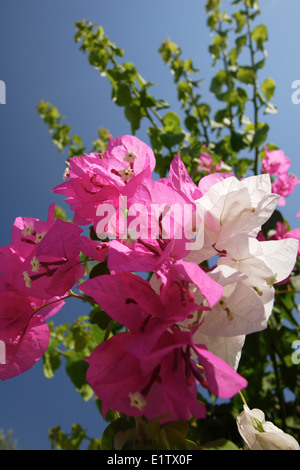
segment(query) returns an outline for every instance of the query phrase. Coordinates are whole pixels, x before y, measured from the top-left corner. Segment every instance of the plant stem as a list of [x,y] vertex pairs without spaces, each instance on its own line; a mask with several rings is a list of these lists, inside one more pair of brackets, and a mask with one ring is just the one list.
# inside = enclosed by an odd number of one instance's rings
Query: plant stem
[[239,394],[242,400],[243,404],[247,406],[247,403],[241,391],[239,391]]
[[276,384],[277,394],[279,399],[281,412],[282,426],[283,431],[287,430],[286,429],[286,420],[285,403],[282,391],[282,387],[280,383],[280,376],[274,351],[272,350],[271,349],[270,355],[275,374]]
[[75,294],[71,289],[69,292],[69,296],[67,297],[72,297],[77,298],[82,300],[87,301],[93,304],[95,303],[94,301],[83,296],[77,295],[79,294]]
[[[251,28],[250,21],[249,8],[250,7],[246,6],[247,15],[246,20],[247,18],[248,40],[249,41],[248,46],[250,51],[251,63],[252,68],[254,69],[255,63],[254,51],[252,39],[251,34]],[[254,107],[254,127],[255,132],[257,131],[258,127],[258,107],[256,97],[257,99],[257,82],[256,71],[255,73],[255,77],[253,87],[253,96],[252,100]],[[258,167],[259,151],[258,147],[255,147],[254,173],[256,176],[258,173]]]

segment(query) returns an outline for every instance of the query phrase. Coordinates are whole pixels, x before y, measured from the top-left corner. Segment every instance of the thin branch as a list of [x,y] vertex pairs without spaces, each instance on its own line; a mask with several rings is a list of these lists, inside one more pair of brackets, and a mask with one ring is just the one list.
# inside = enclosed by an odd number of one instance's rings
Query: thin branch
[[[250,21],[249,8],[246,4],[247,18],[246,16],[247,21],[248,39],[249,41],[248,46],[250,51],[251,63],[253,69],[255,65],[255,61],[253,43],[251,35],[251,28]],[[254,107],[254,122],[255,132],[257,131],[258,127],[258,107],[256,97],[257,99],[257,87],[256,72],[255,74],[255,78],[253,87],[253,96],[252,100]],[[256,176],[258,173],[258,167],[259,151],[258,147],[255,147],[254,173]]]

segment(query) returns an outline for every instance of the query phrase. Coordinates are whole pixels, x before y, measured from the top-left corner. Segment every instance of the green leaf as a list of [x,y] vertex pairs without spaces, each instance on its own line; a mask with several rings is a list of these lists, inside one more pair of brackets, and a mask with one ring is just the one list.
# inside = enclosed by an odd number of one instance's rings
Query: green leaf
[[60,426],[57,426],[49,430],[49,439],[51,442],[51,447],[52,449],[56,448],[62,450],[79,450],[81,445],[83,441],[86,437],[86,432],[81,426],[77,424],[73,424],[71,433],[68,435],[62,432]]
[[238,11],[232,15],[235,18],[237,26],[236,27],[236,33],[240,33],[243,28],[246,24],[246,19],[244,14],[243,11]]
[[293,288],[294,288],[296,292],[300,292],[300,273],[296,275],[292,275],[290,279],[291,284]]
[[165,109],[170,107],[169,103],[166,101],[162,99],[158,99],[160,100],[156,100],[156,109]]
[[126,106],[130,105],[132,99],[130,89],[128,85],[124,83],[120,83],[118,86],[115,96],[114,100],[118,106]]
[[163,123],[165,131],[168,132],[177,133],[181,131],[180,120],[178,114],[172,111],[169,112],[164,115],[163,119]]
[[92,325],[95,324],[97,324],[101,329],[105,330],[109,324],[111,320],[111,319],[104,311],[100,310],[96,310],[91,314],[91,318],[90,321]]
[[243,66],[238,69],[236,76],[237,80],[243,83],[253,85],[255,84],[256,74],[252,67],[248,66]]
[[101,329],[98,324],[91,324],[91,329],[94,340],[96,344],[97,345],[101,344],[104,341],[105,337],[105,330]]
[[268,133],[269,129],[269,125],[265,123],[264,123],[258,128],[254,135],[250,148],[251,150],[263,144],[267,138]]
[[205,5],[206,11],[208,11],[217,10],[221,5],[221,0],[206,0],[206,7]]
[[161,140],[163,144],[166,148],[170,149],[175,146],[179,145],[184,139],[185,138],[185,134],[184,133],[180,133],[174,134],[170,132],[166,132],[161,134]]
[[261,88],[267,100],[269,100],[273,98],[274,93],[276,86],[275,82],[272,78],[268,78],[261,84]]
[[100,310],[97,310],[91,314],[91,329],[93,337],[97,345],[101,343],[105,340],[106,336],[106,331],[112,320],[105,312]]
[[198,125],[198,121],[194,116],[188,115],[185,120],[184,122],[187,129],[194,134],[196,134],[196,136],[199,132]]
[[107,267],[107,262],[105,261],[100,263],[99,263],[94,266],[93,267],[90,272],[89,277],[91,279],[98,276],[106,274],[109,274],[109,271]]
[[268,31],[266,25],[262,24],[257,26],[256,26],[252,32],[251,36],[254,41],[255,41],[257,45],[257,49],[262,50],[264,49],[264,43],[267,41],[268,37]]
[[93,391],[91,387],[86,380],[86,374],[88,365],[83,359],[84,355],[75,355],[75,356],[68,358],[66,365],[66,371],[72,382],[75,386],[76,390],[81,394],[84,401],[88,401],[93,395]]
[[140,126],[140,122],[142,118],[141,108],[137,105],[132,105],[125,108],[125,115],[126,119],[130,122],[132,134],[134,134],[138,130]]
[[88,367],[87,363],[83,361],[83,358],[77,355],[76,356],[68,358],[66,366],[66,369],[67,373],[76,387],[77,388],[81,388],[81,387],[85,382],[86,384],[86,372]]
[[43,357],[43,370],[45,377],[50,379],[54,377],[54,372],[60,367],[61,363],[61,358],[59,353],[55,351],[50,349],[51,350],[47,350]]
[[114,439],[116,434],[121,431],[126,431],[130,429],[135,427],[135,422],[133,418],[121,417],[109,424],[104,431],[101,440],[101,450],[110,450],[114,449]]

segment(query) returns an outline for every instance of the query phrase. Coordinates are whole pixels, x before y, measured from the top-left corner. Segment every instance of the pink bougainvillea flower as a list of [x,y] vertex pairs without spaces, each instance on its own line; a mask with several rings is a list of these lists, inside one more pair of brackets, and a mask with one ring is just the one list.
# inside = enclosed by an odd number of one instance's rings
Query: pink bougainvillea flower
[[211,186],[224,180],[225,179],[229,178],[234,176],[234,174],[229,172],[223,172],[219,173],[214,173],[207,175],[200,179],[199,184],[198,182],[198,187],[200,191],[202,196],[204,196],[207,192]]
[[291,194],[292,194],[295,189],[295,186],[300,183],[300,180],[294,175],[287,172],[283,172],[283,173],[278,174],[276,179],[272,184],[272,189],[273,193],[280,195],[280,200],[279,198],[278,205],[281,206],[285,206],[286,204],[285,198]]
[[[192,416],[200,419],[205,417],[205,408],[197,399],[197,384],[202,385],[218,396],[225,398],[231,397],[246,386],[247,382],[240,376],[227,364],[212,354],[204,347],[200,345],[194,345],[191,341],[191,335],[174,328],[164,331],[153,347],[142,355],[140,351],[141,337],[145,331],[134,334],[130,332],[118,334],[105,343],[98,346],[87,360],[88,364],[87,379],[97,396],[102,400],[102,407],[104,415],[112,408],[131,416],[144,416],[149,419],[157,418],[163,421],[169,421],[181,419],[187,420]],[[196,359],[192,359],[192,353]]]
[[220,167],[220,165],[216,165],[216,166],[213,165],[213,161],[211,155],[207,152],[201,152],[199,158],[199,163],[198,170],[200,171],[204,171],[207,173],[211,173],[214,168],[217,171],[219,171]]
[[[113,240],[109,243],[108,254],[108,267],[110,271],[155,271],[161,278],[165,285],[170,279],[170,275],[177,278],[171,282],[183,280],[189,283],[196,283],[206,297],[211,306],[222,296],[222,287],[216,283],[197,265],[183,260],[190,251],[190,245],[195,244],[190,238],[190,231],[186,236],[184,228],[190,224],[192,212],[188,213],[187,223],[184,219],[184,213],[182,209],[185,205],[186,201],[175,189],[159,181],[145,180],[138,188],[132,200],[133,205],[137,200],[142,205],[138,218],[134,218],[134,227],[131,222],[132,211],[128,208],[128,230],[130,237],[126,239]],[[141,231],[142,235],[133,234],[133,230],[137,225],[146,227],[146,231]],[[153,215],[152,209],[153,205],[159,210]],[[201,237],[202,231],[199,231],[200,236],[196,243],[201,244]],[[153,239],[151,233],[154,225],[155,230]]]
[[[110,268],[120,270],[122,265],[122,252],[130,264],[127,270],[137,270],[132,266],[140,259],[140,264],[144,263],[145,268],[144,271],[151,271],[157,264],[158,260],[162,262],[161,258],[162,254],[170,251],[180,257],[188,252],[185,247],[183,238],[190,240],[184,233],[184,226],[191,224],[192,209],[190,204],[191,212],[184,212],[184,207],[186,203],[186,199],[179,194],[177,190],[160,181],[155,181],[147,179],[137,188],[128,208],[126,223],[126,233],[110,244],[108,255],[108,261]],[[118,259],[114,258],[115,250],[120,250],[120,257],[116,252]],[[172,244],[168,243],[172,240]],[[131,256],[127,256],[130,252]]]
[[284,151],[280,150],[275,150],[271,151],[265,146],[265,156],[262,161],[262,172],[267,173],[271,175],[283,173],[287,172],[288,168],[290,167],[291,161],[284,153]]
[[[275,233],[271,231],[269,235],[268,233],[268,239],[271,240],[279,240],[289,238],[295,239],[299,242],[300,242],[300,230],[299,228],[289,230],[288,223],[283,224],[282,222],[277,222],[276,225],[276,229]],[[298,257],[300,257],[300,243],[299,244],[298,247]]]
[[109,246],[109,242],[104,242],[92,240],[91,238],[82,235],[78,239],[77,246],[82,253],[87,256],[92,260],[100,262],[104,262],[107,256]]
[[183,197],[185,198],[188,203],[195,205],[195,200],[202,196],[202,194],[198,187],[193,181],[188,173],[186,168],[178,153],[172,161],[170,167],[168,178],[165,178],[166,183],[175,190]]
[[0,379],[5,380],[20,374],[31,368],[42,356],[45,352],[48,346],[50,334],[46,320],[59,311],[65,303],[58,298],[53,298],[48,300],[48,304],[44,301],[29,296],[17,290],[6,282],[1,274],[0,279],[0,340],[4,342],[6,355],[5,364],[0,365]]
[[277,175],[276,179],[272,183],[272,192],[281,196],[278,202],[278,206],[284,206],[286,203],[285,198],[291,194],[294,190],[296,185],[300,183],[300,180],[294,175],[293,175],[288,171],[291,163],[291,159],[287,158],[282,150],[277,150],[269,151],[267,147],[265,147],[265,151],[266,157],[262,161],[262,171],[271,175]]
[[125,186],[119,182],[125,183],[130,180],[135,176],[144,171],[147,166],[151,172],[155,169],[156,161],[153,151],[148,145],[137,138],[136,136],[126,135],[111,140],[108,145],[104,154],[104,158],[107,158],[107,168],[108,170],[114,178],[117,184],[121,187]]
[[129,199],[137,187],[144,177],[151,177],[151,172],[154,170],[156,161],[152,149],[146,144],[133,136],[124,136],[115,138],[110,141],[104,154],[98,154],[94,153],[79,157],[73,157],[70,161],[69,174],[69,179],[60,185],[53,189],[54,192],[68,196],[66,201],[74,212],[74,223],[81,225],[85,225],[94,221],[97,208],[99,204],[107,202],[112,204],[117,208],[119,196],[125,196]]
[[226,172],[231,170],[231,168],[222,161],[219,163],[214,164],[213,161],[212,156],[207,152],[201,152],[199,158],[199,163],[198,170],[207,174],[211,174],[222,171],[223,170]]
[[168,178],[162,179],[170,186],[174,189],[190,203],[194,206],[197,199],[198,199],[206,193],[209,187],[218,182],[230,176],[234,176],[232,173],[224,172],[210,174],[202,177],[197,186],[193,181],[190,176],[184,164],[180,158],[179,154],[177,154],[172,161],[170,167]]
[[131,270],[136,271],[149,271],[153,270],[162,280],[163,285],[169,289],[173,283],[184,282],[197,285],[211,306],[215,304],[220,298],[223,292],[223,287],[217,283],[197,264],[172,257],[164,259],[165,252],[154,255],[151,259],[151,264],[149,260],[149,254],[145,251],[145,258],[143,252],[132,251],[130,248],[115,241],[112,241],[109,247],[108,256],[108,265],[110,270],[127,271]]
[[48,211],[48,216],[47,221],[44,221],[30,217],[17,217],[12,228],[11,235],[12,242],[11,246],[19,253],[21,257],[25,259],[41,241],[45,235],[51,228],[55,222],[55,204],[50,204]]
[[[45,223],[31,219],[17,219],[12,232],[13,242],[0,249],[0,269],[6,280],[17,289],[28,295],[45,300],[55,296],[64,295],[83,275],[85,271],[80,262],[80,249],[78,245],[78,240],[83,230],[71,223],[58,219],[54,222],[51,216],[51,227],[49,221]],[[36,231],[45,228],[41,233]]]
[[203,308],[196,304],[192,296],[188,294],[187,283],[178,279],[165,291],[163,295],[155,290],[150,283],[139,276],[128,272],[119,272],[115,274],[97,276],[81,284],[78,288],[83,292],[93,298],[105,311],[112,318],[128,328],[133,332],[139,331],[151,317],[160,319],[161,323],[170,324],[185,319],[189,314],[195,310],[202,310]]

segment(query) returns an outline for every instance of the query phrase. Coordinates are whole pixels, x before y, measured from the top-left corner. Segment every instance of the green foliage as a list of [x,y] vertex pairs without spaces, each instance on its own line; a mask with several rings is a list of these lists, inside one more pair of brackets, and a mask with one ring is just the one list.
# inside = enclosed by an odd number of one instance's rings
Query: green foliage
[[13,432],[14,431],[10,430],[5,434],[3,430],[4,429],[0,429],[0,450],[17,450],[17,441],[13,440]]
[[[165,65],[169,67],[180,107],[180,113],[176,113],[164,99],[158,99],[149,91],[155,85],[142,77],[133,63],[121,62],[124,52],[109,39],[102,28],[84,20],[76,24],[75,40],[80,46],[80,50],[87,54],[89,63],[110,81],[111,99],[117,106],[122,108],[132,134],[138,133],[142,122],[147,121],[149,140],[157,159],[156,171],[160,176],[165,177],[172,158],[179,152],[192,178],[197,182],[204,175],[198,169],[200,152],[210,152],[214,164],[222,162],[239,178],[260,172],[259,164],[266,144],[270,150],[277,146],[268,141],[269,125],[265,116],[276,112],[276,106],[272,102],[276,86],[273,79],[262,74],[266,59],[265,46],[268,39],[267,26],[258,22],[260,12],[257,0],[234,0],[225,12],[221,0],[206,0],[207,25],[212,37],[209,49],[214,69],[208,88],[213,96],[213,103],[204,103],[200,92],[203,84],[198,67],[191,58],[184,58],[181,48],[170,39],[164,40],[158,50]],[[300,290],[300,266],[297,262],[289,283],[277,286],[274,306],[268,329],[247,336],[238,372],[250,383],[244,395],[249,406],[262,409],[268,419],[300,441],[300,368],[291,360],[293,341],[299,337],[297,294]],[[238,396],[227,402],[219,402],[211,397],[198,397],[206,404],[207,419],[161,425],[157,422],[124,417],[111,410],[105,418],[109,423],[101,439],[87,438],[86,433],[79,425],[73,425],[71,433],[67,435],[58,426],[50,431],[49,438],[54,449],[78,449],[88,439],[90,449],[165,449],[232,450],[244,447],[237,430],[235,419],[242,409],[242,400]],[[44,373],[49,379],[54,377],[56,371],[65,361],[66,371],[76,390],[88,401],[92,396],[92,391],[85,378],[87,364],[83,360],[96,347],[123,327],[112,320],[98,306],[92,305],[90,316],[78,318],[73,325],[68,324],[55,327],[50,323],[51,335],[49,347],[44,357]],[[54,143],[61,152],[68,150],[68,158],[85,153],[86,149],[79,135],[72,135],[70,126],[62,123],[63,117],[55,107],[45,101],[38,104],[38,112],[48,126]],[[92,143],[91,151],[103,152],[110,138],[109,131],[100,126],[97,139]],[[273,217],[261,228],[267,240],[278,221],[285,222],[281,213],[275,210]],[[104,263],[87,268],[87,276],[94,277],[108,272]],[[95,400],[97,408],[102,415],[101,401]],[[64,218],[65,214],[58,209],[55,216]],[[96,238],[92,229],[91,238]]]
[[62,432],[61,427],[57,426],[49,430],[49,439],[51,443],[51,449],[68,450],[80,450],[82,445],[85,441],[89,442],[85,449],[88,450],[100,450],[100,439],[96,439],[88,437],[85,430],[78,424],[73,424],[71,430],[69,434]]

